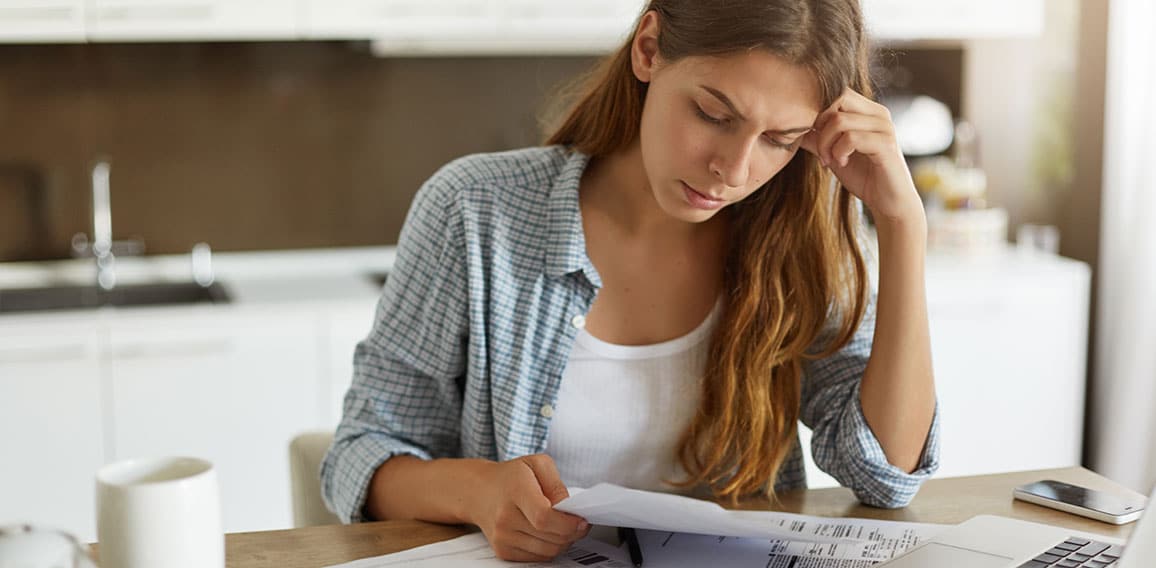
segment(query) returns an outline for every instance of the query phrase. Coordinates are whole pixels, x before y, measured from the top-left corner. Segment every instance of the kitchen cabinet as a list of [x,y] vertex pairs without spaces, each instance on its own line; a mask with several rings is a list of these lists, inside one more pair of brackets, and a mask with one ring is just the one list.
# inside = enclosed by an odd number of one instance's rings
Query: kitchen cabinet
[[323,390],[319,399],[323,404],[321,411],[324,428],[335,430],[342,416],[344,397],[353,380],[353,361],[356,345],[367,336],[372,327],[375,313],[375,301],[367,301],[359,305],[335,310],[324,318],[324,334],[323,339],[327,380],[322,385]]
[[231,532],[284,528],[292,525],[286,451],[293,436],[320,424],[315,399],[318,382],[317,334],[312,316],[260,316],[222,312],[214,315],[200,314],[113,324],[109,342],[110,396],[110,460],[141,456],[188,455],[210,459],[218,470],[225,530]]
[[303,0],[303,16],[305,23],[305,37],[312,39],[362,39],[379,38],[417,41],[439,38],[472,38],[493,37],[497,30],[497,16],[495,5],[503,0]]
[[4,465],[0,469],[0,524],[23,522],[58,528],[93,539],[95,534],[94,475],[105,459],[102,434],[102,398],[99,351],[102,335],[97,327],[83,323],[64,322],[56,324],[29,324],[16,329],[0,330],[0,453]]
[[926,0],[862,0],[864,15],[869,33],[876,39],[889,40],[950,40],[1039,36],[1044,25],[1044,0]]
[[[932,353],[941,422],[941,464],[937,477],[973,475],[1021,470],[1069,467],[1081,463],[1086,382],[1086,363],[1091,271],[1087,264],[1049,254],[1025,254],[1011,249],[975,257],[929,254],[927,265],[927,291]],[[808,477],[812,486],[834,486],[834,480],[817,469],[807,454]],[[805,447],[809,447],[810,432],[802,432]]]
[[187,40],[290,40],[299,38],[299,8],[297,2],[281,0],[87,0],[86,34],[91,41],[164,41]]
[[82,42],[86,40],[85,31],[85,0],[2,0],[0,4],[0,42],[11,43],[40,42]]
[[[555,0],[3,0],[0,4],[0,42],[273,40],[332,39],[372,40],[376,54],[424,54],[435,55],[525,53],[603,53],[615,48],[626,35],[646,2],[642,0],[585,0],[581,2],[559,2]],[[864,15],[872,35],[879,40],[957,40],[1000,37],[1030,37],[1040,35],[1044,21],[1044,0],[1018,0],[1014,3],[990,0],[863,0]]]

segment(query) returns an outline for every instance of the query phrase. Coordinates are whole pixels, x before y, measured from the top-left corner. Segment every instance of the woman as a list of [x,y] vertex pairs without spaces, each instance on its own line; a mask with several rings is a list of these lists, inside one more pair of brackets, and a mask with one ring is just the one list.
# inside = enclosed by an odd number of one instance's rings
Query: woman
[[[356,351],[356,375],[336,437],[321,470],[328,505],[347,521],[406,518],[479,525],[501,559],[550,559],[589,531],[585,520],[551,509],[573,487],[607,481],[644,489],[695,492],[726,500],[806,486],[796,425],[800,419],[814,431],[812,450],[818,465],[872,506],[903,507],[937,466],[936,414],[923,279],[926,220],[885,109],[868,98],[867,49],[857,0],[651,0],[631,38],[606,64],[545,147],[462,158],[439,170],[418,192],[399,240],[396,263],[379,304],[375,328]],[[879,294],[871,294],[859,241],[855,196],[870,209],[879,234]]]

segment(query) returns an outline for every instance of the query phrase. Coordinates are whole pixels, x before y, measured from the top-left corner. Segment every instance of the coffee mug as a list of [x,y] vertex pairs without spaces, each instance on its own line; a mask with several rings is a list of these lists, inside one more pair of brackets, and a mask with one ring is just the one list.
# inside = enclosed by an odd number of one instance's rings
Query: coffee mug
[[0,526],[0,568],[96,568],[76,538],[68,534],[54,529],[27,525]]
[[99,544],[98,555],[101,568],[224,568],[224,545],[217,474],[211,463],[202,459],[186,457],[165,457],[126,460],[105,466],[97,472],[97,524]]

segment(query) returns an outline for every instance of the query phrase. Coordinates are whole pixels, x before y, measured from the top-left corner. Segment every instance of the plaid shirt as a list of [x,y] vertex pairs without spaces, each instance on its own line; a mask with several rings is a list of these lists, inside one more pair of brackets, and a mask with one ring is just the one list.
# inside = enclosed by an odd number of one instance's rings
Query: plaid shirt
[[[557,146],[462,157],[443,167],[417,192],[400,236],[396,259],[378,305],[374,328],[355,350],[355,377],[344,401],[344,415],[321,469],[323,493],[329,508],[347,523],[362,520],[368,485],[375,470],[391,456],[406,454],[425,459],[467,456],[501,461],[545,451],[558,386],[577,333],[602,283],[587,255],[577,189],[589,157]],[[938,465],[938,410],[918,469],[912,475],[890,465],[863,417],[858,390],[873,342],[874,300],[853,341],[831,357],[805,365],[801,409],[801,421],[813,430],[812,452],[818,466],[855,492],[863,503],[885,507],[905,506]],[[775,479],[777,491],[806,487],[802,450],[798,442]]]

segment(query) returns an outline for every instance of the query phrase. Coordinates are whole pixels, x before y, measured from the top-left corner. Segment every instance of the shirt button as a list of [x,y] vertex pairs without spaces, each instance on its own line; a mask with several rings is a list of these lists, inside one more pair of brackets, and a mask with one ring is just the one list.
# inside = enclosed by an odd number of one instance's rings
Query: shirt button
[[576,328],[581,329],[585,326],[586,319],[583,315],[579,314],[574,316],[571,320],[571,324]]
[[540,409],[540,415],[546,418],[551,418],[554,414],[554,407],[549,404],[544,404]]

